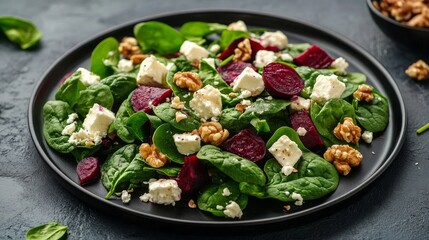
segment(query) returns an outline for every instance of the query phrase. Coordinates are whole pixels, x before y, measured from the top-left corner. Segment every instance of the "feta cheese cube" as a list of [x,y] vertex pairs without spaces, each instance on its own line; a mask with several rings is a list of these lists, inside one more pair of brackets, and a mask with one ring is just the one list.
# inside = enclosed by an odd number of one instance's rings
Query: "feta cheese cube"
[[288,39],[284,33],[280,31],[275,31],[277,32],[266,32],[261,35],[261,42],[260,40],[261,45],[265,47],[272,46],[276,47],[280,50],[281,50],[287,47],[288,43]]
[[194,63],[200,61],[201,58],[207,58],[209,54],[209,51],[208,51],[204,48],[193,42],[187,40],[185,41],[184,41],[180,48],[180,50],[179,52],[184,55],[187,60]]
[[174,134],[173,136],[174,142],[177,148],[178,152],[184,155],[189,155],[195,153],[199,151],[201,147],[201,139],[199,135],[195,135],[190,133],[184,133],[182,134]]
[[80,80],[83,84],[87,86],[95,84],[100,82],[100,77],[97,75],[91,72],[84,68],[78,68],[77,71],[80,72]]
[[298,145],[287,136],[286,135],[282,135],[268,150],[278,162],[282,167],[288,166],[293,167],[298,161],[301,157],[303,152],[299,149]]
[[227,30],[237,31],[241,31],[245,32],[247,31],[247,27],[244,21],[240,20],[239,21],[233,22],[228,25]]
[[312,93],[309,97],[314,100],[320,104],[324,104],[328,100],[336,98],[340,98],[345,89],[345,85],[343,82],[339,81],[337,76],[333,74],[329,76],[319,75],[316,79],[315,85],[314,85]]
[[133,70],[133,65],[132,61],[125,59],[121,59],[118,63],[117,67],[120,72],[124,72],[127,73]]
[[246,67],[234,80],[232,84],[234,92],[235,91],[242,91],[246,90],[251,92],[251,96],[256,96],[262,93],[265,88],[264,82],[261,75],[253,70],[252,68],[248,67]]
[[157,60],[155,56],[151,55],[151,56],[144,59],[140,66],[139,73],[138,71],[137,78],[137,83],[140,85],[152,86],[157,87],[161,87],[166,86],[166,82],[165,78],[167,73],[167,68],[161,63]]
[[260,68],[261,68],[268,64],[272,62],[275,62],[277,58],[276,54],[272,51],[264,50],[259,50],[256,54],[254,64],[255,67]]
[[299,96],[296,96],[291,99],[292,101],[290,105],[290,110],[293,112],[303,110],[309,110],[311,105],[311,101],[310,99],[306,99]]
[[243,213],[240,207],[235,201],[231,201],[227,206],[226,204],[225,210],[223,212],[225,215],[226,216],[230,218],[238,218],[240,219],[242,217]]
[[193,93],[193,97],[189,103],[190,106],[197,116],[201,118],[207,119],[221,115],[222,107],[221,92],[217,89],[210,85],[206,85],[206,86]]
[[367,131],[365,130],[362,134],[361,136],[362,140],[369,144],[372,142],[373,138],[373,132]]
[[91,133],[96,134],[97,134],[103,137],[107,135],[107,131],[110,125],[115,119],[115,114],[109,110],[100,105],[96,103],[95,103],[91,109],[89,111],[84,120],[83,125],[84,129]]
[[330,66],[333,68],[337,69],[338,72],[342,74],[346,74],[347,73],[347,69],[349,65],[345,59],[341,57],[337,58],[332,62]]
[[172,179],[160,179],[158,180],[153,180],[149,181],[149,192],[144,194],[145,195],[140,196],[140,200],[146,202],[150,201],[150,202],[158,204],[171,205],[175,206],[175,202],[180,200],[181,196],[181,190],[178,185],[177,181]]

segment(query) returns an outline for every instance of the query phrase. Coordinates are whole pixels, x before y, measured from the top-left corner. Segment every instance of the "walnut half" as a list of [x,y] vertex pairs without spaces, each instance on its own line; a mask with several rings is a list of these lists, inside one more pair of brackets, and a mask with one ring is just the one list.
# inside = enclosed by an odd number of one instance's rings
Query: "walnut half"
[[194,92],[202,88],[203,85],[201,80],[198,74],[197,73],[189,72],[176,72],[173,77],[173,80],[176,85],[181,88],[186,88],[190,91]]
[[333,145],[327,149],[323,156],[326,160],[333,163],[338,172],[345,176],[348,175],[351,170],[351,167],[355,167],[360,165],[363,157],[361,153],[357,150],[353,148],[348,145]]
[[139,148],[139,152],[141,156],[145,160],[147,164],[154,168],[159,168],[165,165],[169,161],[167,157],[163,154],[157,150],[154,144],[150,145],[147,143],[142,143]]
[[372,101],[374,97],[371,86],[365,84],[361,84],[358,88],[353,94],[353,97],[359,101],[371,102]]
[[130,57],[137,54],[140,54],[140,48],[138,45],[137,39],[133,37],[124,37],[121,41],[121,42],[118,49],[121,55],[126,58],[128,59],[132,58]]
[[234,51],[235,55],[233,60],[237,62],[237,61],[241,61],[244,62],[250,60],[251,58],[252,51],[249,39],[246,38],[238,44],[236,49]]
[[208,122],[203,124],[199,127],[198,132],[202,138],[203,142],[212,144],[213,145],[218,146],[224,141],[227,139],[229,135],[229,131],[227,129],[223,129],[220,123],[216,122]]
[[418,61],[409,66],[408,69],[406,69],[405,73],[412,78],[413,78],[420,81],[421,80],[427,79],[429,76],[429,65],[427,64],[422,60],[418,60]]
[[353,119],[349,117],[345,117],[343,123],[338,123],[333,132],[336,138],[340,140],[347,141],[345,142],[357,144],[361,136],[361,128],[353,123]]

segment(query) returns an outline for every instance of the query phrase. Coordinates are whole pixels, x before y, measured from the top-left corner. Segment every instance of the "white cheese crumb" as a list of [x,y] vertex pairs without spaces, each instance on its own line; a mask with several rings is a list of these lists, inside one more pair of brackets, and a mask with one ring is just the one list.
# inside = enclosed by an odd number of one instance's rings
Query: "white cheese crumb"
[[216,205],[216,209],[219,210],[223,210],[224,208],[224,207],[220,205]]
[[63,129],[61,134],[64,135],[69,135],[69,136],[73,134],[73,133],[76,129],[76,127],[77,123],[75,122],[73,122],[69,124]]
[[306,99],[299,96],[296,96],[291,99],[292,101],[290,105],[290,109],[293,113],[294,111],[307,110],[307,111],[309,110],[311,105],[311,101],[310,99]]
[[215,54],[220,51],[220,45],[217,44],[213,44],[208,50],[213,53]]
[[225,208],[226,208],[223,212],[225,215],[226,216],[230,218],[238,218],[240,219],[242,217],[243,213],[240,207],[235,201],[231,201]]
[[273,51],[263,50],[259,50],[256,54],[254,64],[255,67],[260,68],[264,67],[268,64],[276,61],[277,57],[275,53]]
[[139,197],[141,201],[147,202],[149,201],[157,204],[172,205],[174,206],[176,201],[179,201],[181,197],[181,190],[178,186],[177,181],[172,179],[160,179],[155,181],[149,181],[149,192]]
[[81,73],[80,77],[80,81],[85,85],[87,86],[95,84],[99,82],[100,82],[100,77],[97,75],[84,68],[78,68],[77,71],[79,71]]
[[340,57],[336,59],[331,63],[331,67],[337,69],[338,73],[342,74],[346,74],[347,73],[347,69],[349,65],[345,59],[341,57]]
[[307,130],[306,129],[302,127],[298,127],[297,131],[296,131],[299,136],[305,136],[307,132]]
[[171,107],[175,109],[179,110],[183,109],[185,104],[184,102],[180,101],[180,98],[176,96],[172,99],[171,103]]
[[196,134],[187,133],[183,133],[181,134],[174,134],[173,136],[174,142],[177,148],[178,152],[184,155],[187,155],[195,153],[199,151],[201,147],[201,138],[200,136]]
[[328,100],[336,98],[340,98],[345,89],[345,85],[343,82],[339,81],[337,76],[333,74],[334,75],[327,76],[321,75],[317,76],[315,85],[314,85],[312,93],[310,96],[311,99],[314,100],[320,104],[325,104]]
[[69,115],[67,120],[66,123],[69,124],[74,122],[78,117],[77,113],[73,113]]
[[290,54],[286,53],[282,53],[281,55],[280,53],[280,59],[284,61],[291,62],[293,62],[293,58]]
[[220,115],[222,110],[222,105],[221,94],[219,90],[210,85],[206,85],[206,86],[193,93],[193,99],[189,103],[190,107],[194,110],[197,116],[201,118],[208,119],[212,117],[216,117]]
[[288,40],[285,34],[280,31],[275,31],[277,32],[264,32],[261,36],[261,45],[265,47],[272,46],[276,47],[280,50],[281,50],[287,47],[288,43]]
[[222,192],[222,196],[230,196],[231,194],[230,190],[229,189],[225,187]]
[[121,195],[121,199],[123,203],[129,203],[131,199],[131,194],[129,194],[127,190],[123,190]]
[[288,176],[293,172],[294,168],[295,167],[289,166],[283,166],[281,170],[281,171],[284,175]]
[[187,118],[187,115],[179,111],[176,111],[175,116],[176,123],[177,122],[179,122]]
[[246,32],[247,31],[247,27],[244,21],[240,20],[239,21],[230,23],[227,28],[227,30],[240,31]]
[[132,61],[125,59],[121,59],[118,63],[117,67],[120,72],[124,72],[127,73],[133,70],[133,65]]
[[372,142],[373,138],[373,132],[368,131],[364,131],[361,136],[362,140],[363,140],[367,143],[370,144]]
[[301,194],[294,192],[293,191],[291,198],[292,196],[292,199],[296,200],[294,204],[298,206],[301,206],[303,203],[303,196],[302,198]]

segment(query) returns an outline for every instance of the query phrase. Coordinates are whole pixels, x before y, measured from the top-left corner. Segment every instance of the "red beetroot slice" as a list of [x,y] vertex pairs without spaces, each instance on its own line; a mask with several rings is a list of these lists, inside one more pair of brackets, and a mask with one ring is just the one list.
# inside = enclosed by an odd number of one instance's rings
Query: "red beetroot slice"
[[334,59],[329,56],[325,51],[316,45],[312,45],[305,51],[297,56],[293,59],[294,63],[301,66],[307,66],[318,69],[323,68],[328,68],[334,60]]
[[250,67],[257,71],[257,70],[251,63],[241,62],[229,62],[229,63],[223,66],[219,66],[217,69],[222,78],[229,84],[231,84],[237,76],[241,74],[241,73],[246,67]]
[[292,128],[296,131],[297,131],[299,127],[305,128],[304,129],[308,132],[303,136],[299,136],[303,144],[309,149],[313,151],[317,151],[323,149],[324,145],[322,140],[319,135],[307,111],[305,110],[301,110],[296,112],[295,112],[290,115],[290,120]]
[[264,158],[266,151],[265,143],[262,138],[261,138],[250,130],[248,129],[244,129],[226,141],[222,144],[222,148],[229,152],[230,152],[247,159],[254,162],[260,161]]
[[[224,60],[228,58],[230,56],[234,54],[234,51],[237,47],[240,42],[244,40],[244,38],[240,38],[240,39],[235,40],[222,52],[218,58],[222,60]],[[265,50],[265,49],[260,43],[253,40],[249,38],[249,41],[251,46],[252,52],[251,56],[251,60],[254,60],[255,57],[257,52],[260,50]]]
[[133,106],[134,111],[138,112],[139,111],[143,111],[147,113],[151,111],[151,106],[156,106],[161,103],[165,102],[168,97],[169,99],[172,95],[172,91],[171,89],[167,89],[142,85],[142,86],[138,87],[133,93],[131,100],[132,108]]
[[198,158],[194,155],[184,156],[184,164],[176,180],[180,189],[182,190],[182,194],[185,198],[189,196],[202,188],[209,179],[209,175],[208,175],[207,171]]
[[79,180],[81,185],[84,185],[96,180],[99,179],[100,175],[100,166],[99,159],[96,157],[88,157],[83,159],[78,163],[76,170],[79,178]]
[[294,69],[286,65],[281,63],[274,62],[270,63],[264,67],[262,75],[266,90],[274,97],[284,99],[288,99],[295,95],[298,95],[304,87],[304,80],[298,75]]

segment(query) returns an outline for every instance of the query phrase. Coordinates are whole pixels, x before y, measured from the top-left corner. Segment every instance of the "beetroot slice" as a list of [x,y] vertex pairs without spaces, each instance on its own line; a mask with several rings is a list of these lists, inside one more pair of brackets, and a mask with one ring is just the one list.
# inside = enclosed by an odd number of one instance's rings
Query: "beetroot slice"
[[226,141],[220,146],[227,151],[235,154],[242,157],[254,162],[260,161],[264,158],[266,151],[265,143],[262,138],[261,138],[250,130],[248,129],[244,129]]
[[184,164],[176,180],[180,189],[182,190],[182,196],[187,197],[194,193],[202,188],[209,179],[209,175],[208,175],[207,171],[198,158],[194,155],[184,156]]
[[171,89],[167,89],[142,85],[135,90],[131,98],[131,103],[133,108],[135,112],[142,111],[148,113],[152,110],[151,106],[156,106],[161,103],[165,102],[168,97],[169,99],[172,95],[172,91]]
[[81,185],[84,185],[99,179],[100,175],[100,166],[99,159],[96,157],[89,157],[82,159],[78,164],[76,169],[79,179]]
[[307,131],[305,135],[303,136],[299,136],[304,146],[313,151],[318,151],[324,148],[324,146],[323,142],[318,133],[310,117],[308,112],[305,110],[301,110],[296,112],[295,112],[290,115],[290,120],[292,128],[296,131],[297,131],[299,127],[303,128]]
[[297,56],[293,59],[294,63],[301,66],[307,66],[318,69],[323,68],[328,68],[334,60],[333,58],[328,55],[325,51],[316,45],[312,45],[305,51]]
[[284,99],[288,99],[295,95],[298,95],[304,87],[304,80],[298,75],[294,69],[286,65],[281,63],[274,62],[270,63],[264,67],[262,75],[265,85],[266,90],[274,97]]
[[[240,42],[244,40],[244,38],[234,40],[221,54],[220,54],[218,58],[222,60],[224,60],[226,59],[233,54],[234,54],[234,51],[237,47]],[[265,50],[265,49],[260,43],[253,40],[249,38],[250,45],[252,50],[251,59],[253,61],[255,57],[257,52],[260,50]]]
[[237,76],[241,74],[241,73],[246,67],[250,67],[257,71],[257,70],[251,63],[241,62],[229,62],[229,63],[223,66],[219,66],[217,69],[222,78],[229,84],[231,84]]

